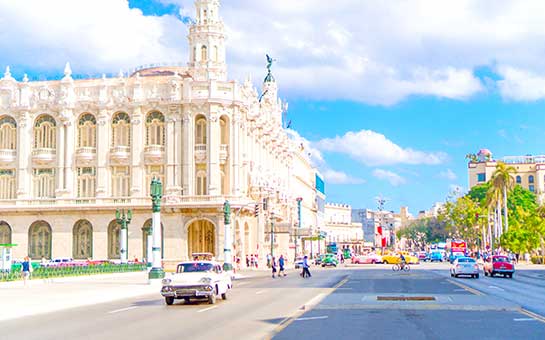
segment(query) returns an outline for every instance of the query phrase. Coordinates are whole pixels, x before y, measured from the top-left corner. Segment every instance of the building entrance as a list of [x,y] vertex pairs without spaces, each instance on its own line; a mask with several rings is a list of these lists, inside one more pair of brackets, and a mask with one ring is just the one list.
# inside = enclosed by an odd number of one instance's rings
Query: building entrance
[[216,251],[216,240],[215,229],[214,225],[210,222],[206,220],[198,220],[191,223],[188,229],[188,258],[191,258],[192,253],[211,253],[217,256]]

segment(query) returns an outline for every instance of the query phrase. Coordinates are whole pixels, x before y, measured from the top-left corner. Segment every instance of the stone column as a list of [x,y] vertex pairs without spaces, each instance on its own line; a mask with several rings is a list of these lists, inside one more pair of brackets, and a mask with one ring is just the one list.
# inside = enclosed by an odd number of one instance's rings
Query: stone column
[[241,193],[240,183],[240,179],[241,165],[240,161],[242,149],[240,146],[240,140],[241,118],[237,108],[235,107],[233,117],[233,123],[230,130],[232,131],[230,140],[231,140],[229,147],[229,158],[232,162],[231,173],[231,190],[230,194],[237,196]]
[[64,125],[61,121],[57,121],[56,130],[57,128],[56,159],[57,157],[56,180],[56,196],[62,196],[64,189],[64,171],[65,149],[65,130]]
[[96,143],[97,155],[96,153],[97,161],[96,194],[97,198],[103,198],[109,196],[110,188],[109,181],[108,160],[108,156],[110,149],[110,145],[111,135],[110,137],[111,127],[109,123],[108,125],[109,118],[107,110],[103,109],[99,111],[99,114],[97,120],[97,134]]
[[219,119],[217,112],[212,112],[214,108],[210,108],[210,113],[208,129],[208,147],[207,145],[208,153],[208,195],[213,196],[217,196],[221,194],[220,158],[219,154],[221,138]]
[[32,130],[33,125],[28,112],[22,112],[17,125],[18,126],[17,143],[17,199],[26,199],[32,196],[31,191],[32,169],[32,165],[30,162],[30,155],[33,148],[32,141],[33,141]]
[[185,112],[183,117],[182,124],[182,137],[184,146],[182,156],[182,181],[183,195],[194,195],[194,187],[193,183],[194,173],[193,169],[194,167],[194,149],[195,141],[193,137],[194,134],[193,121],[189,112]]
[[74,184],[74,172],[75,170],[74,165],[75,144],[76,146],[75,131],[77,125],[73,119],[64,123],[66,131],[65,139],[66,143],[65,148],[65,165],[64,175],[65,173],[64,186],[65,194],[70,197],[75,197],[77,194]]
[[178,194],[182,195],[182,184],[183,180],[182,165],[182,161],[184,152],[187,152],[185,142],[183,139],[183,122],[179,114],[177,114],[174,129],[174,143],[176,144],[176,148],[174,156],[174,171],[175,185],[177,189]]
[[[166,191],[167,195],[171,195],[177,192],[176,186],[175,161],[175,157],[177,150],[179,147],[175,140],[175,130],[176,118],[170,114],[166,119],[166,126],[165,130],[166,136],[165,155],[166,161],[165,177],[166,181]],[[146,185],[150,185],[147,182]]]
[[131,179],[131,183],[130,196],[143,197],[145,192],[142,187],[144,170],[143,167],[142,157],[144,146],[142,123],[143,118],[141,107],[135,107],[131,116],[131,152],[130,163],[131,173],[130,171]]

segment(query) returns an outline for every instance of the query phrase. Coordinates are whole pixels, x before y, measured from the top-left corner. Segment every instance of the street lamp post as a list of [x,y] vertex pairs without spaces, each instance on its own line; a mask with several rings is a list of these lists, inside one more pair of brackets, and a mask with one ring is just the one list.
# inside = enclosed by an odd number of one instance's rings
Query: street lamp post
[[119,240],[120,244],[120,257],[121,263],[126,264],[128,261],[128,225],[130,224],[132,217],[132,212],[130,208],[125,215],[125,209],[120,212],[118,208],[116,211],[116,221],[120,226],[120,236]]
[[153,231],[151,226],[148,226],[144,228],[144,229],[146,240],[146,244],[145,255],[146,259],[147,267],[150,268],[152,267],[153,251],[152,253],[153,239]]
[[152,232],[153,244],[152,251],[153,255],[152,268],[149,273],[148,279],[152,282],[164,278],[165,274],[162,267],[161,250],[161,222],[160,217],[162,193],[162,184],[160,180],[154,177],[151,182],[150,193],[152,200]]
[[225,233],[224,240],[225,240],[224,245],[224,263],[232,263],[232,251],[231,249],[233,241],[232,237],[233,237],[231,230],[230,216],[231,212],[230,205],[229,201],[225,200],[223,207]]
[[295,251],[294,262],[297,258],[297,245],[299,233],[298,232],[301,227],[301,211],[302,197],[299,197],[295,200],[297,201],[298,217],[298,227],[296,228],[295,235],[295,241],[294,243],[295,247]]

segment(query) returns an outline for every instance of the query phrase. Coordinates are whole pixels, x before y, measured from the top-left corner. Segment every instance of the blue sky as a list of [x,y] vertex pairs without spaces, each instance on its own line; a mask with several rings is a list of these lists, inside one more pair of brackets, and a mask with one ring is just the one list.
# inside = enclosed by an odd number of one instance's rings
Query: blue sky
[[[415,213],[443,200],[455,186],[467,188],[466,154],[487,147],[498,157],[545,153],[542,140],[545,123],[545,3],[541,1],[467,0],[432,2],[421,0],[379,2],[366,0],[297,0],[256,1],[248,0],[222,1],[221,14],[226,24],[229,72],[231,78],[241,80],[250,75],[257,88],[265,75],[265,54],[269,53],[278,60],[273,69],[283,98],[290,102],[288,115],[295,137],[305,144],[315,164],[325,176],[328,202],[349,203],[354,207],[375,207],[374,198],[380,194],[388,198],[387,209],[394,210],[405,204]],[[11,66],[14,77],[20,80],[25,72],[32,79],[59,78],[66,61],[70,61],[75,75],[83,76],[118,73],[146,63],[187,60],[187,24],[193,15],[193,0],[30,0],[23,3],[0,0],[0,50],[0,67]]]

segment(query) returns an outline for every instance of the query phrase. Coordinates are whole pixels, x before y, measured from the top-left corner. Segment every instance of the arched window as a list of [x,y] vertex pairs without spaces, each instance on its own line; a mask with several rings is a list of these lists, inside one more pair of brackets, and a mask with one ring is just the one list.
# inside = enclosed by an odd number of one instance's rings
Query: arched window
[[32,224],[29,230],[29,246],[28,253],[30,258],[35,259],[39,259],[44,258],[49,259],[51,258],[52,238],[52,233],[50,225],[44,221],[39,221]]
[[12,236],[11,227],[6,222],[2,221],[0,221],[0,244],[11,244],[12,242]]
[[14,169],[0,169],[0,199],[12,199],[16,198],[16,173]]
[[73,232],[73,259],[85,259],[92,258],[93,230],[92,226],[90,222],[86,220],[80,220],[74,225]]
[[528,182],[531,184],[535,183],[534,182],[534,176],[532,175],[531,174],[528,178]]
[[197,172],[196,179],[196,195],[207,195],[207,172],[202,170]]
[[0,149],[9,150],[16,150],[17,142],[17,126],[16,122],[12,117],[8,116],[2,116],[0,119]]
[[207,48],[206,46],[202,46],[201,49],[201,62],[205,62],[208,61],[208,53]]
[[159,112],[155,111],[148,114],[146,121],[146,146],[152,145],[165,146],[165,119],[163,114]]
[[108,259],[120,259],[120,227],[118,223],[114,220],[108,225]]
[[96,183],[96,169],[93,167],[84,167],[82,168],[77,168],[77,194],[79,198],[88,198],[95,197]]
[[220,122],[221,144],[225,145],[229,144],[229,127],[227,118],[224,115],[222,118],[221,116]]
[[44,169],[40,168],[38,169],[33,169],[33,188],[34,198],[55,198],[55,170],[50,168],[46,168]]
[[78,147],[96,147],[96,118],[91,114],[87,113],[82,115],[78,123]]
[[112,123],[112,140],[113,146],[126,146],[126,147],[130,146],[130,119],[127,113],[119,112],[114,117]]
[[521,184],[522,180],[521,182],[521,176],[516,176],[516,182],[517,184]]
[[49,115],[40,115],[36,120],[34,127],[34,148],[41,149],[56,149],[56,123],[53,117]]
[[207,123],[206,119],[202,116],[199,116],[196,121],[195,124],[196,131],[195,132],[195,144],[202,144],[206,145],[207,143]]
[[213,51],[213,57],[214,61],[219,62],[219,51],[218,46],[214,46]]
[[194,47],[193,50],[193,61],[196,62],[197,56],[197,47]]

